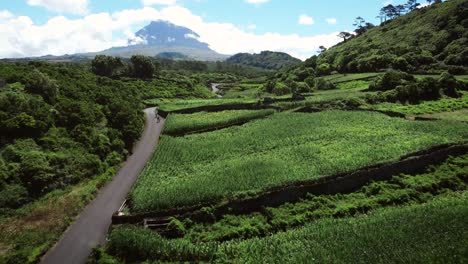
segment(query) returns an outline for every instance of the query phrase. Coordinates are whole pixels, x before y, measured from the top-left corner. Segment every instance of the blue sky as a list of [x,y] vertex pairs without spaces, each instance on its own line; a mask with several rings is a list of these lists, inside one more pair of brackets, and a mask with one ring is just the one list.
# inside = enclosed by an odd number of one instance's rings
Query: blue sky
[[[29,19],[29,23],[22,22],[18,27],[24,28],[27,23],[32,29],[24,32],[23,38],[31,40],[31,36],[26,35],[34,31],[42,31],[51,36],[49,27],[59,30],[57,24],[61,24],[65,27],[68,23],[76,27],[79,21],[101,14],[100,18],[88,25],[86,21],[80,24],[82,28],[74,28],[68,35],[74,33],[83,34],[83,39],[90,39],[89,45],[73,47],[70,43],[69,53],[92,49],[99,49],[105,46],[104,37],[112,45],[123,43],[123,39],[131,36],[130,32],[134,32],[151,20],[151,13],[156,18],[170,20],[174,23],[189,27],[196,21],[193,30],[202,35],[202,40],[208,42],[215,50],[225,53],[231,53],[239,51],[256,52],[260,50],[262,40],[267,48],[294,53],[297,57],[306,58],[314,53],[315,46],[322,45],[329,46],[335,44],[338,39],[333,37],[338,31],[353,30],[352,24],[355,17],[360,16],[373,23],[378,23],[376,16],[380,8],[389,3],[401,4],[406,1],[370,0],[353,1],[346,0],[186,0],[1,0],[0,8],[4,18],[0,18],[0,33],[14,31],[12,20],[23,16]],[[16,52],[13,56],[36,55],[41,52],[57,54],[69,51],[61,47],[54,49],[40,43],[43,37],[48,44],[54,41],[68,41],[57,36],[53,39],[49,36],[35,36],[33,40],[36,46],[23,51],[21,46],[22,38],[14,42],[17,47],[3,47],[9,44],[0,40],[0,47]],[[241,42],[237,45],[240,50],[236,50],[236,45],[225,45],[216,39],[216,34],[219,29],[219,35],[224,37],[234,34],[245,37],[251,42],[250,46]],[[135,11],[128,18],[117,21],[114,14],[127,10]],[[314,48],[293,44],[298,41],[313,44]],[[100,42],[93,43],[92,36],[86,36],[87,33],[94,35]],[[96,25],[104,25],[101,30],[89,29]],[[63,17],[60,23],[56,22],[54,26],[50,25],[58,17]],[[7,52],[0,53],[0,57],[8,56]],[[105,30],[113,31],[110,38]],[[268,42],[280,42],[276,46]],[[237,41],[232,38],[227,38],[231,41]],[[57,32],[51,35],[61,35]],[[107,18],[102,15],[107,13]]]

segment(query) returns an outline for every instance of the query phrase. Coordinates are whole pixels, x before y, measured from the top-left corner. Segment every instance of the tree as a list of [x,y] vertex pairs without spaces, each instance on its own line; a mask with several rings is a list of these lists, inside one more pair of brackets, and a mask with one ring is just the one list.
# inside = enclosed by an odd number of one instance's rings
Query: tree
[[147,79],[152,78],[156,71],[156,68],[151,58],[146,56],[139,55],[135,55],[131,57],[132,69],[133,75],[138,78],[142,78]]
[[124,66],[120,58],[116,57],[109,56],[103,55],[97,55],[93,60],[91,64],[92,64],[92,71],[97,75],[102,76],[111,77],[115,74],[116,70]]
[[353,31],[358,35],[360,35],[364,33],[368,30],[374,27],[375,27],[372,23],[366,22],[365,19],[359,16],[359,17],[356,18],[353,24],[353,26],[354,26],[358,27]]
[[318,54],[319,52],[319,54],[324,52],[328,49],[322,45],[320,46],[319,47]]
[[404,12],[405,14],[406,8],[404,5],[398,5],[396,6],[395,7],[395,11],[397,15],[397,16],[401,16]]
[[353,31],[358,35],[360,35],[364,33],[365,32],[364,27],[366,21],[361,17],[360,16],[356,18],[353,24],[353,26],[358,27]]
[[381,14],[383,14],[385,19],[386,22],[388,17],[388,19],[393,19],[399,16],[397,8],[391,4],[384,6],[381,10]]
[[419,0],[408,0],[408,2],[406,4],[406,8],[410,11],[412,11],[416,9],[420,6],[420,3],[416,2]]
[[338,37],[345,39],[344,40],[345,43],[347,39],[348,40],[352,35],[351,33],[347,32],[341,32],[338,34]]
[[37,94],[43,97],[44,101],[50,103],[54,103],[57,97],[58,93],[58,86],[55,81],[51,79],[46,75],[38,70],[35,70],[26,76],[25,85],[25,89],[30,93]]

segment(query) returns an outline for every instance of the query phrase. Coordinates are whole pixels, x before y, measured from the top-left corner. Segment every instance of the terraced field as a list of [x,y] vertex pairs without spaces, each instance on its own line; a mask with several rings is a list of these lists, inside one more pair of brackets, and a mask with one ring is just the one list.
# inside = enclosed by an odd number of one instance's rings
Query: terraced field
[[248,110],[226,111],[210,113],[204,112],[192,114],[172,114],[165,126],[164,130],[164,134],[171,135],[181,135],[205,131],[208,130],[214,130],[234,125],[239,125],[255,119],[262,118],[274,114],[274,110],[269,109],[267,110]]
[[205,202],[236,198],[259,192],[268,188],[304,180],[314,179],[343,172],[349,172],[369,165],[395,160],[406,154],[425,149],[437,144],[464,142],[468,139],[468,124],[447,121],[425,122],[392,118],[378,113],[362,112],[328,111],[314,114],[294,113],[279,113],[268,118],[251,122],[245,125],[208,133],[187,136],[182,138],[162,137],[160,145],[156,153],[141,175],[131,194],[132,212],[144,212],[199,204]]
[[364,260],[371,263],[391,263],[396,262],[413,263],[417,262],[430,263],[440,262],[449,263],[462,263],[466,261],[468,245],[466,223],[468,215],[468,193],[454,193],[434,199],[425,204],[416,204],[404,207],[389,207],[352,218],[327,218],[308,224],[302,228],[282,232],[265,237],[224,242],[193,243],[186,239],[166,240],[152,231],[132,226],[123,226],[116,229],[110,234],[109,251],[112,255],[128,260],[152,260],[172,262],[189,261],[244,263],[300,263],[312,260],[322,263],[358,263]]

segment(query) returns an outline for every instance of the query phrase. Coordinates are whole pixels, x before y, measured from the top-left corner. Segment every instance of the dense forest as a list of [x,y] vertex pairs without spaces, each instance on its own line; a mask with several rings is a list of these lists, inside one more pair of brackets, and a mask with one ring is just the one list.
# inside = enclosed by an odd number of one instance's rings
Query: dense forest
[[293,57],[286,53],[280,52],[264,51],[258,54],[240,53],[233,56],[227,59],[227,62],[232,63],[255,67],[270,70],[277,70],[295,65],[302,61]]
[[16,208],[49,192],[94,176],[111,166],[118,165],[132,148],[134,142],[139,138],[143,125],[143,117],[140,91],[126,85],[122,82],[96,76],[79,65],[52,64],[37,62],[28,63],[1,63],[0,68],[0,126],[1,143],[0,150],[0,209]]

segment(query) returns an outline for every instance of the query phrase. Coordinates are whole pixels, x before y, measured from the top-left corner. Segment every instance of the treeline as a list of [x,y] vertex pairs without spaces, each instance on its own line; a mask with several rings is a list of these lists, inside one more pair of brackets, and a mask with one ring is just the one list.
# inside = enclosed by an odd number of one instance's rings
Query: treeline
[[238,64],[260,68],[270,70],[277,70],[298,64],[302,61],[293,57],[286,53],[281,52],[263,51],[258,54],[240,53],[228,58],[227,62],[231,63]]
[[52,64],[41,62],[18,63],[0,63],[0,211],[4,213],[10,209],[17,208],[44,195],[49,192],[100,174],[110,167],[119,164],[131,149],[134,143],[140,136],[144,121],[141,102],[141,91],[134,87],[129,87],[123,82],[96,76],[85,66],[73,64]]

